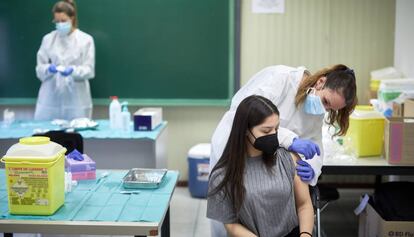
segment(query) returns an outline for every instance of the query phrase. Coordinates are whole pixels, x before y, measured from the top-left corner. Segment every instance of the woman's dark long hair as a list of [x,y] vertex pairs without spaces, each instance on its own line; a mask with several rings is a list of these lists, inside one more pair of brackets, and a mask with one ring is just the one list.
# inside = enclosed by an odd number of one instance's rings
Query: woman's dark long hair
[[[247,136],[253,127],[263,123],[266,118],[274,114],[279,116],[279,112],[276,106],[269,100],[261,96],[254,95],[246,98],[240,103],[236,111],[232,127],[226,146],[220,159],[211,172],[210,177],[219,169],[223,168],[225,173],[223,180],[207,195],[214,195],[223,190],[224,194],[223,198],[229,197],[233,204],[233,208],[237,214],[238,213],[244,200],[245,193],[243,176],[245,168],[245,160],[247,152]],[[274,155],[263,155],[263,160],[268,168],[275,162]]]

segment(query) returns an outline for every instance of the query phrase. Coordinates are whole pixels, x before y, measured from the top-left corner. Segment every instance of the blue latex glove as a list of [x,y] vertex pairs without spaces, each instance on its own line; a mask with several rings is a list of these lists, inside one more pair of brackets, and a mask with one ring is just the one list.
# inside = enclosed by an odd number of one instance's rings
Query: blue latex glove
[[297,161],[297,165],[296,168],[298,176],[300,176],[301,180],[305,182],[309,182],[310,181],[314,178],[315,174],[314,170],[313,169],[310,164],[302,160],[298,160],[300,161]]
[[383,112],[384,116],[388,118],[391,117],[392,117],[393,110],[390,108],[387,109]]
[[58,72],[56,68],[56,65],[52,64],[50,64],[48,68],[48,71],[53,74],[54,74]]
[[70,73],[71,75],[73,71],[73,67],[67,67],[62,73],[61,71],[61,75],[65,76],[66,77],[70,75]]
[[294,152],[305,155],[305,159],[311,159],[316,155],[314,154],[320,155],[320,150],[318,145],[310,140],[304,139],[294,138],[292,145],[287,149],[290,151]]
[[83,155],[76,149],[75,149],[67,155],[67,158],[79,161],[83,161],[84,159]]

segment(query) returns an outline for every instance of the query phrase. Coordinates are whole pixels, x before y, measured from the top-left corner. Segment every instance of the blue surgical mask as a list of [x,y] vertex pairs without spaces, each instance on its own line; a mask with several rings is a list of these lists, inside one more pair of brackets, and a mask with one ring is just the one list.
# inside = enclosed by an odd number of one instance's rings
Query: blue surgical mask
[[326,113],[326,111],[320,98],[317,94],[316,96],[316,92],[315,88],[309,88],[307,94],[308,92],[304,105],[304,111],[308,114],[317,115],[321,115]]
[[56,29],[59,34],[59,35],[64,36],[68,35],[71,30],[72,26],[71,22],[69,21],[65,22],[60,22],[56,23]]

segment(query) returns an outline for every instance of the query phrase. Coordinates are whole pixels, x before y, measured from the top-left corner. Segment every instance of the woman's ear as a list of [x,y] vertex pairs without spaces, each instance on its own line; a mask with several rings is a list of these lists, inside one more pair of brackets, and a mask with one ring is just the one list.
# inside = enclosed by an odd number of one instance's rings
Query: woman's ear
[[319,78],[317,82],[316,83],[315,88],[316,90],[320,90],[323,89],[324,86],[326,81],[326,77],[324,76],[320,78]]

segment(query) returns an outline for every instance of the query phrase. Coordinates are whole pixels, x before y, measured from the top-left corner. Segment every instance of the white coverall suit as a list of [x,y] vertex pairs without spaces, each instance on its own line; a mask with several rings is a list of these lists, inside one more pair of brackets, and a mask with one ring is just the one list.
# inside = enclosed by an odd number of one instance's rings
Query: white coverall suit
[[[57,31],[53,31],[44,36],[39,50],[37,54],[36,76],[41,80],[41,85],[36,106],[35,117],[36,120],[41,120],[64,119],[69,120],[81,117],[91,118],[92,114],[92,101],[89,82],[95,75],[95,48],[93,38],[89,35],[76,28],[73,32],[66,36],[59,35]],[[74,71],[68,77],[64,77],[58,72],[54,74],[47,70],[52,63],[57,66],[72,67]]]

